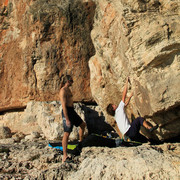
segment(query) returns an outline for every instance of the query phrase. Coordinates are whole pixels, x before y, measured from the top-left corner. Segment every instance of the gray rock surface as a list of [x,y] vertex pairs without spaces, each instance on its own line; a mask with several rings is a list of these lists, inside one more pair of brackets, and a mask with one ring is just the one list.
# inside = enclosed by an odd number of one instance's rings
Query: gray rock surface
[[60,180],[91,180],[100,180],[117,179],[128,180],[126,179],[142,180],[146,179],[149,180],[153,179],[160,180],[178,180],[180,177],[180,143],[165,143],[158,145],[145,144],[137,147],[119,147],[115,148],[99,147],[89,147],[83,148],[80,156],[72,157],[75,163],[61,163],[62,159],[62,153],[56,149],[48,147],[48,140],[35,139],[31,140],[22,139],[20,143],[12,143],[4,144],[1,140],[0,145],[0,179],[4,179],[11,180],[15,179],[22,180],[37,180],[46,179],[51,180],[55,179]]

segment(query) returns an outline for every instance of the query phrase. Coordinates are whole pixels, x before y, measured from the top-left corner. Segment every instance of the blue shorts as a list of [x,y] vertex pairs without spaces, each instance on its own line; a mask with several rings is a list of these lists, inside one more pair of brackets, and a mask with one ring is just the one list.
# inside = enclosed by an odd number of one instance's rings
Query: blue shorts
[[66,125],[66,120],[62,109],[62,114],[63,122],[64,132],[70,132],[68,133],[72,132],[73,126],[75,125],[76,127],[80,126],[83,122],[83,121],[80,117],[75,111],[73,107],[67,107],[66,106],[68,115],[71,125],[69,126]]
[[68,133],[72,132],[73,126],[72,122],[69,127],[68,125],[67,127],[66,122],[65,116],[63,119],[63,124],[64,132],[70,132]]

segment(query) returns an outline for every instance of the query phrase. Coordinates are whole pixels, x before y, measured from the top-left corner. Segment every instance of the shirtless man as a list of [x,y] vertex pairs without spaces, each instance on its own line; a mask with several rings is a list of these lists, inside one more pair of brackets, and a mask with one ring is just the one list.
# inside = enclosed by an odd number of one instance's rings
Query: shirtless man
[[72,132],[73,126],[74,124],[76,127],[80,126],[79,133],[79,137],[80,141],[82,141],[86,124],[79,116],[75,111],[73,107],[73,96],[71,91],[69,87],[72,86],[73,82],[73,80],[71,76],[69,75],[65,75],[67,76],[62,77],[62,87],[60,90],[60,99],[62,106],[62,113],[63,121],[64,133],[62,141],[63,153],[63,157],[62,162],[69,161],[69,157],[67,155],[67,146],[70,133]]

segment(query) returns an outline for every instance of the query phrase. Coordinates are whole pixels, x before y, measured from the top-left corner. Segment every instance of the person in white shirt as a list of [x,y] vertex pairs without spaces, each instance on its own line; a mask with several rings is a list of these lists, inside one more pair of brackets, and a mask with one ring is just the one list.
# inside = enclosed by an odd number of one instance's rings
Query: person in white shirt
[[158,125],[154,126],[155,127],[150,126],[148,122],[141,117],[136,118],[131,124],[126,114],[124,109],[128,104],[130,100],[133,95],[133,93],[132,92],[129,98],[128,98],[126,102],[125,102],[128,86],[129,77],[128,76],[123,92],[122,99],[119,105],[118,106],[114,104],[109,104],[106,109],[108,114],[114,117],[117,123],[119,129],[123,136],[125,136],[131,139],[131,140],[143,142],[147,142],[147,140],[144,136],[139,133],[141,125],[142,126],[143,126],[151,132],[158,128]]

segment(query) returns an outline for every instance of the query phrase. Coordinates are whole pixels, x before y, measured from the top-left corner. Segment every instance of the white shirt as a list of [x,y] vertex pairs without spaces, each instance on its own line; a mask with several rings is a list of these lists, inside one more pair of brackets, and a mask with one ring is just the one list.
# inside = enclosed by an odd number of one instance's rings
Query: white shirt
[[117,123],[119,129],[122,134],[124,135],[128,130],[131,126],[124,110],[125,104],[122,100],[119,105],[115,111],[115,119]]

